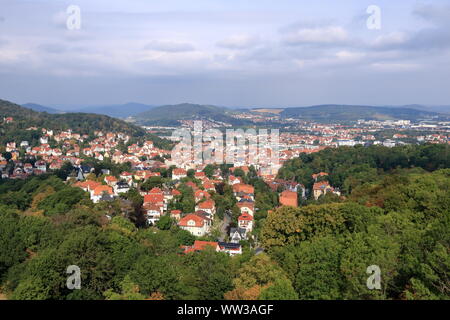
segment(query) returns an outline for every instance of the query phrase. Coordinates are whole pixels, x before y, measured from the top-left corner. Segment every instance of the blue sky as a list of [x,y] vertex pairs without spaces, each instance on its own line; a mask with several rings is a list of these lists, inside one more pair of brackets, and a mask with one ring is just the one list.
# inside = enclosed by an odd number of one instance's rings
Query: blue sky
[[[162,1],[148,0],[77,0],[66,1],[50,0],[0,0],[0,98],[20,103],[32,102],[61,107],[72,105],[118,104],[133,101],[151,104],[167,104],[187,102],[234,106],[300,106],[328,103],[377,105],[424,104],[450,104],[450,0],[417,1],[345,0],[308,1],[296,0],[166,0]],[[381,8],[381,30],[369,30],[365,24],[369,16],[365,11],[370,4]],[[68,30],[66,7],[76,4],[81,10],[81,30]]]

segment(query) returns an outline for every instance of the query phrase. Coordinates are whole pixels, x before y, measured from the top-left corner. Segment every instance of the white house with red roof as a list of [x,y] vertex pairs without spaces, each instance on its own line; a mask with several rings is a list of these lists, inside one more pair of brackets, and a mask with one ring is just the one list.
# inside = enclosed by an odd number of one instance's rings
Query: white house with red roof
[[178,224],[180,228],[189,232],[195,236],[197,236],[201,237],[206,235],[210,231],[211,221],[206,218],[200,216],[195,214],[189,214],[182,218],[181,218]]
[[215,204],[214,200],[210,199],[199,203],[195,206],[195,210],[198,211],[203,211],[211,215],[212,216],[214,216],[216,212]]
[[253,216],[247,213],[245,213],[238,217],[238,227],[244,229],[248,232],[251,232],[253,228]]
[[185,177],[187,177],[187,171],[185,169],[181,168],[176,168],[172,170],[172,179],[175,180],[179,180]]

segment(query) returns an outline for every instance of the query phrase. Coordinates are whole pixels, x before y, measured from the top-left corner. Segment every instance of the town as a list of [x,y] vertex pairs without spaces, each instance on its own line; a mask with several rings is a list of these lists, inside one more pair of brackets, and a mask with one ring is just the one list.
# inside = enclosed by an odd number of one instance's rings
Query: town
[[[162,221],[171,221],[180,228],[189,232],[196,239],[192,245],[186,245],[181,248],[184,253],[200,251],[209,246],[218,251],[233,255],[242,254],[242,243],[256,250],[261,250],[254,229],[258,227],[258,220],[277,208],[259,208],[262,202],[255,198],[255,183],[263,183],[269,192],[277,196],[277,206],[299,207],[299,202],[311,199],[316,201],[327,194],[342,196],[341,191],[327,181],[328,172],[315,172],[310,176],[314,181],[310,189],[293,180],[281,179],[276,175],[284,163],[303,154],[311,154],[329,148],[377,145],[392,147],[399,145],[429,143],[450,144],[450,123],[426,124],[422,123],[414,124],[409,121],[359,121],[350,125],[305,122],[296,123],[298,133],[292,130],[281,131],[279,138],[277,164],[272,161],[260,161],[270,158],[251,155],[247,150],[231,149],[233,153],[242,154],[231,165],[209,161],[200,162],[193,158],[183,162],[177,161],[184,155],[172,151],[158,148],[149,140],[133,142],[132,136],[119,132],[108,132],[94,131],[94,137],[70,130],[58,132],[44,128],[30,127],[26,129],[39,135],[39,144],[32,145],[27,141],[9,141],[4,147],[4,151],[0,157],[1,179],[24,179],[32,175],[39,175],[69,168],[66,179],[66,183],[87,193],[94,204],[128,198],[130,192],[136,192],[142,199],[135,221],[143,227],[157,227],[163,225]],[[93,164],[109,163],[111,167],[126,167],[126,170],[113,172],[107,165],[98,172]],[[15,122],[13,117],[5,117],[2,124],[7,126]],[[183,127],[193,131],[194,122],[182,122]],[[201,142],[201,153],[211,147],[206,141]],[[184,143],[171,138],[176,144],[174,151]],[[174,128],[161,128],[167,132]],[[274,150],[266,150],[269,155]]]

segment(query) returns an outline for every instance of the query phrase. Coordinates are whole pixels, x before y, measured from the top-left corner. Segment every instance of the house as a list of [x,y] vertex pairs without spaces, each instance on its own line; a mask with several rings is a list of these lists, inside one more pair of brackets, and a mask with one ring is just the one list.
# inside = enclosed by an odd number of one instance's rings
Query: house
[[328,181],[320,181],[322,182],[318,182],[314,183],[313,188],[313,195],[315,200],[317,200],[320,196],[324,195],[329,192],[333,192],[334,190],[334,188],[330,186]]
[[91,190],[90,192],[90,196],[91,200],[95,203],[97,203],[102,200],[103,195],[110,196],[112,197],[113,195],[113,191],[112,187],[105,185],[100,185]]
[[230,175],[228,179],[228,183],[231,185],[236,185],[234,184],[242,183],[242,179],[238,177],[236,177],[232,175]]
[[196,240],[192,246],[182,246],[183,251],[185,254],[193,252],[198,252],[204,250],[209,247],[212,248],[217,251],[219,250],[218,246],[218,242],[213,242]]
[[205,218],[195,214],[189,214],[182,218],[181,218],[178,224],[180,228],[189,232],[195,236],[200,236],[198,237],[205,236],[210,231],[211,221]]
[[5,160],[2,160],[1,162],[0,160],[0,169],[4,169],[7,165],[9,163]]
[[238,217],[238,227],[241,228],[245,229],[247,232],[251,232],[253,228],[253,216],[247,213],[245,213]]
[[201,202],[195,206],[195,211],[200,210],[205,212],[213,216],[216,213],[215,204],[214,200],[211,199]]
[[39,170],[45,172],[46,172],[47,168],[47,165],[45,161],[38,161],[35,163],[35,167]]
[[206,177],[205,173],[203,172],[195,172],[194,175],[195,178],[201,180],[205,179]]
[[106,176],[104,179],[104,180],[106,184],[111,186],[114,187],[118,181],[118,179],[116,177],[112,176]]
[[44,136],[39,139],[39,140],[41,144],[47,144],[48,142],[48,137]]
[[324,177],[329,175],[327,174],[329,173],[324,172],[320,172],[316,174],[313,174],[312,177],[315,182],[317,182],[318,178]]
[[214,191],[214,192],[216,191],[215,187],[213,183],[209,181],[205,181],[203,184],[203,186],[206,192],[207,191]]
[[63,162],[58,160],[53,161],[49,166],[49,169],[52,170],[56,170],[61,169],[61,168],[63,164]]
[[228,254],[231,256],[233,256],[238,254],[242,254],[242,248],[240,244],[238,243],[233,243],[219,242],[218,245],[218,250],[219,252],[223,252]]
[[81,182],[81,181],[74,184],[75,187],[78,187],[82,189],[87,192],[91,192],[92,191],[99,186],[101,186],[101,183],[94,181],[89,180],[87,181]]
[[250,202],[243,199],[237,203],[237,205],[240,210],[241,214],[247,213],[248,214],[252,216],[254,216],[255,209],[254,206],[254,202]]
[[82,169],[83,174],[88,174],[94,171],[94,167],[93,169],[91,166],[83,164],[83,165],[80,166],[81,171]]
[[172,170],[172,179],[175,180],[179,180],[185,177],[187,177],[187,171],[184,169],[180,168],[176,168]]
[[146,218],[149,225],[154,225],[160,218],[162,214],[162,212],[161,207],[158,206],[154,204],[148,203],[146,204],[144,204],[143,209],[144,209]]
[[24,169],[25,173],[30,174],[33,172],[33,168],[32,164],[28,163],[25,163],[24,165]]
[[239,201],[244,195],[248,195],[249,196],[254,200],[253,196],[254,194],[254,187],[250,185],[241,183],[237,183],[232,186],[234,195],[238,200]]
[[177,221],[179,221],[181,218],[181,210],[171,210],[170,215],[170,217],[176,220]]
[[162,191],[161,193],[157,193],[149,194],[144,195],[144,205],[155,205],[159,207],[161,212],[165,210],[164,195],[163,197]]
[[240,241],[245,240],[247,240],[247,230],[243,228],[231,228],[230,231],[230,242],[233,243],[240,243]]
[[203,198],[208,199],[211,197],[209,193],[207,191],[201,190],[197,190],[194,195],[195,197],[195,201],[197,202],[203,199]]
[[120,181],[113,185],[114,193],[117,195],[123,193],[127,193],[130,189],[130,187],[128,183],[123,181]]
[[132,183],[133,178],[133,174],[128,172],[122,172],[119,177],[120,177],[120,179],[125,181],[130,184],[131,183]]
[[280,196],[279,201],[281,205],[286,206],[298,207],[298,199],[297,192],[286,190],[282,192]]

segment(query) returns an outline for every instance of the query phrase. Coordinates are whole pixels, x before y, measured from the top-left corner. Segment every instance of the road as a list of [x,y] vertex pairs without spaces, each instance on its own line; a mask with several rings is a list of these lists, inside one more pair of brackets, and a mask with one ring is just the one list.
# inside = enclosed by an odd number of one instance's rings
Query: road
[[225,211],[223,220],[220,227],[220,232],[221,234],[219,238],[219,241],[224,241],[227,235],[228,227],[230,225],[231,221],[231,216],[229,211]]

